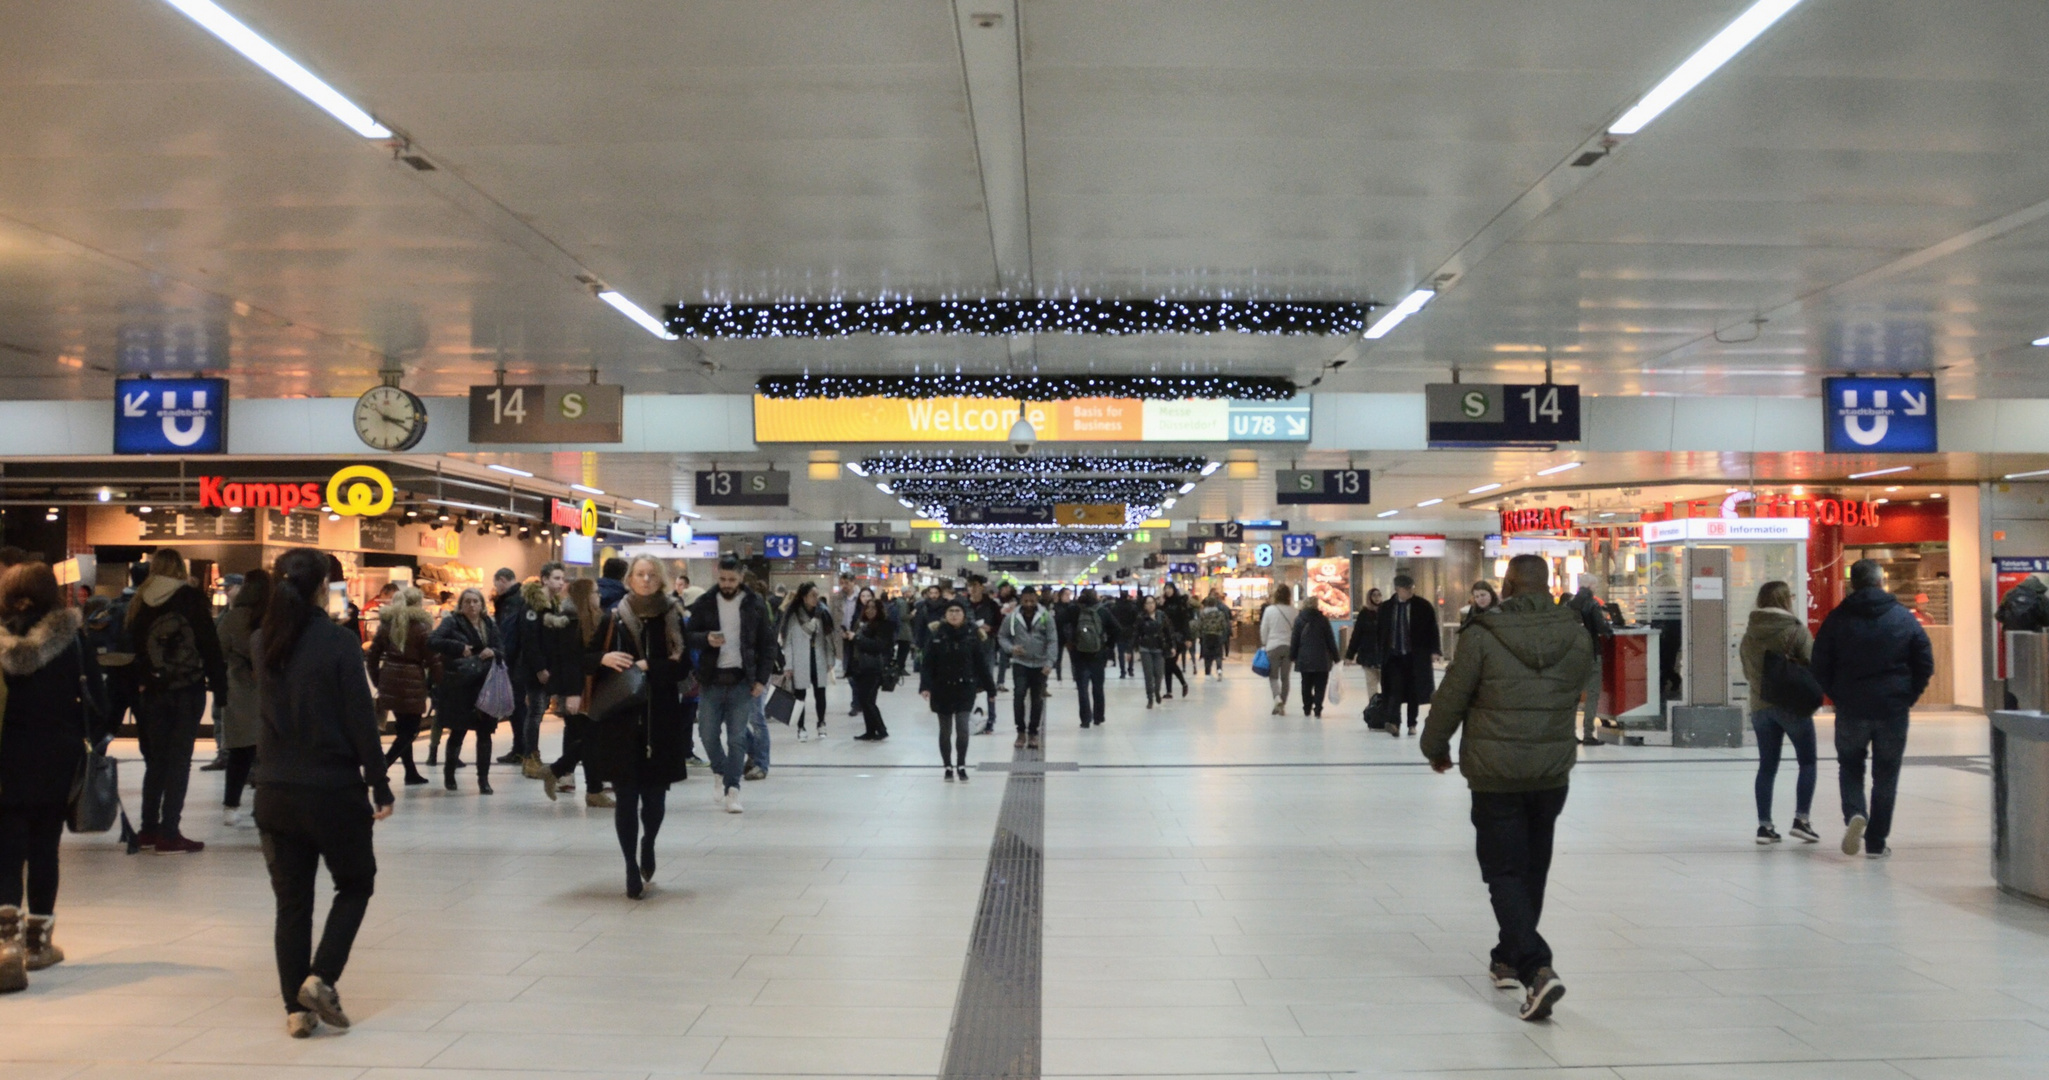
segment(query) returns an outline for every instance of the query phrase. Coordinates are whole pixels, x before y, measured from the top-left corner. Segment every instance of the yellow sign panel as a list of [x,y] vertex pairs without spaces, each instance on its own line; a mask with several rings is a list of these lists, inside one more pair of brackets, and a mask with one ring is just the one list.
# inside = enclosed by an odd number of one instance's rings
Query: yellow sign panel
[[1122,526],[1127,518],[1125,503],[1090,504],[1070,503],[1056,503],[1054,509],[1054,521],[1059,525]]
[[590,499],[586,499],[581,503],[578,530],[581,535],[594,538],[598,531],[598,509],[594,501]]
[[325,494],[332,513],[345,516],[379,516],[390,510],[395,499],[395,487],[386,473],[372,466],[356,465],[337,470],[328,483]]
[[[755,396],[755,441],[759,443],[798,442],[1005,442],[1019,417],[1019,403],[1009,399],[955,397],[900,399],[878,397],[784,399]],[[1145,441],[1147,406],[1161,404],[1131,399],[1101,398],[1026,403],[1024,414],[1040,441]]]

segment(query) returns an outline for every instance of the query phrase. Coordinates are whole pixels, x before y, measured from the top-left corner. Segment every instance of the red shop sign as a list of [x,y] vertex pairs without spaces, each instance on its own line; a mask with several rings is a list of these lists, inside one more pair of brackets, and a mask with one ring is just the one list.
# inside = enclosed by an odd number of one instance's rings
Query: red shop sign
[[577,504],[558,500],[551,500],[551,524],[568,529],[579,529],[582,522],[581,508]]
[[274,508],[287,511],[302,506],[310,507],[322,505],[321,484],[315,483],[234,482],[220,476],[201,476],[199,480],[199,504],[201,508]]
[[1507,511],[1501,512],[1501,532],[1505,535],[1513,533],[1568,531],[1574,527],[1569,519],[1571,507],[1562,506],[1553,508]]

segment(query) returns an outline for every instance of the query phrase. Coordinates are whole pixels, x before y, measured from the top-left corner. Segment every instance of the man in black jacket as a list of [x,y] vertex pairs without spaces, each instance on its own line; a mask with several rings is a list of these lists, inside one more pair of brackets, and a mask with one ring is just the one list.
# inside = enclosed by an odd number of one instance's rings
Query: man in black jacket
[[[1130,640],[1130,634],[1116,622],[1107,605],[1100,602],[1094,588],[1084,588],[1076,602],[1056,618],[1056,627],[1060,643],[1070,653],[1081,727],[1100,726],[1105,720],[1104,711],[1105,695],[1104,680],[1106,668],[1119,643]],[[1091,620],[1095,628],[1093,633],[1082,633],[1081,624],[1084,619]],[[1091,638],[1098,647],[1092,651],[1083,647]]]
[[[1835,705],[1839,782],[1846,828],[1841,848],[1846,855],[1857,854],[1860,844],[1868,858],[1885,858],[1891,853],[1887,844],[1907,737],[1910,709],[1933,677],[1932,644],[1916,618],[1884,588],[1883,568],[1876,561],[1865,558],[1851,565],[1851,594],[1827,616],[1814,640],[1811,671]],[[1867,809],[1864,776],[1867,754],[1871,761],[1871,787]]]
[[1140,602],[1127,590],[1120,590],[1117,599],[1109,605],[1104,613],[1117,622],[1116,655],[1121,678],[1129,678],[1133,676],[1136,656],[1135,637],[1130,631],[1136,626],[1140,611]]
[[689,608],[688,633],[690,647],[697,650],[697,675],[701,687],[698,711],[699,731],[713,772],[723,780],[715,786],[714,798],[728,813],[742,813],[739,795],[743,775],[747,726],[754,710],[754,699],[763,694],[772,675],[776,644],[771,616],[764,601],[754,591],[743,588],[740,561],[729,555],[720,560],[716,588],[705,593]]
[[[498,628],[498,638],[501,643],[501,660],[510,674],[519,670],[518,634],[525,610],[515,572],[509,568],[500,568],[493,576],[493,616]],[[526,744],[526,694],[515,684],[513,711],[508,718],[513,732],[513,745],[509,753],[496,759],[501,764],[520,764],[533,749]]]
[[[1413,579],[1404,573],[1394,578],[1395,596],[1379,608],[1378,627],[1382,658],[1382,687],[1389,705],[1405,705],[1409,734],[1416,734],[1420,707],[1430,702],[1434,689],[1433,659],[1441,654],[1440,630],[1435,606],[1429,600],[1415,596]],[[1399,723],[1389,722],[1388,731],[1391,736],[1401,735]]]
[[[2005,632],[2039,632],[2049,627],[2049,588],[2040,577],[2030,574],[2003,597],[1994,615],[2000,627],[2001,637],[1996,647],[2005,650]],[[2004,692],[2004,706],[2010,710],[2019,709],[2019,702],[2010,689]]]
[[226,694],[226,665],[207,597],[189,581],[187,563],[176,549],[159,549],[150,559],[150,575],[132,599],[125,616],[127,635],[136,655],[130,667],[138,695],[134,706],[145,764],[142,797],[141,842],[163,855],[203,851],[204,844],[182,836],[181,826],[194,746],[208,691],[223,699]]
[[563,699],[563,716],[569,715],[566,699],[581,694],[585,674],[580,626],[566,599],[566,567],[558,561],[542,565],[538,579],[528,581],[521,589],[522,611],[512,640],[519,664],[511,673],[516,692],[525,696],[527,708],[524,727],[528,751],[522,762],[525,777],[540,780],[548,769],[539,756],[539,729],[551,699]]
[[[966,604],[969,622],[980,632],[984,661],[992,672],[999,672],[997,639],[1004,613],[996,598],[986,590],[986,578],[977,575],[969,577]],[[995,689],[989,693],[985,724],[977,733],[988,734],[992,733],[995,714]],[[996,691],[1003,688],[1000,679],[995,684]]]

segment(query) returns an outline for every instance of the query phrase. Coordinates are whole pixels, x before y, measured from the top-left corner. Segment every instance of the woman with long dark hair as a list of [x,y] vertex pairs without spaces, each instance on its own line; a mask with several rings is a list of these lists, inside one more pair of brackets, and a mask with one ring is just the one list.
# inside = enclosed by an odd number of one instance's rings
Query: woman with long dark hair
[[232,827],[254,827],[253,815],[242,808],[242,796],[256,756],[260,725],[260,705],[257,694],[252,636],[259,629],[272,592],[270,573],[260,568],[248,572],[228,610],[221,618],[218,632],[227,667],[228,692],[220,715],[222,728],[221,743],[227,755],[223,804],[223,824]]
[[437,725],[449,730],[444,767],[444,787],[451,792],[457,790],[456,774],[460,766],[459,754],[466,733],[474,731],[479,794],[494,794],[489,781],[491,742],[498,720],[476,709],[476,701],[502,649],[496,621],[489,616],[481,589],[465,588],[453,609],[445,615],[429,639],[443,658],[444,676],[434,691]]
[[564,718],[562,753],[554,763],[541,765],[539,778],[550,801],[557,799],[557,792],[574,792],[573,774],[580,764],[584,768],[586,788],[585,803],[592,808],[614,808],[614,797],[603,790],[604,781],[595,776],[588,762],[588,742],[591,736],[591,720],[585,711],[586,703],[579,698],[585,680],[595,673],[601,635],[607,626],[607,616],[600,603],[596,580],[580,578],[567,584],[563,600],[575,623],[579,648],[571,662],[576,666],[563,685],[570,696]]
[[[813,583],[808,581],[800,584],[783,606],[778,630],[791,679],[791,692],[798,701],[807,703],[806,711],[814,722],[817,738],[824,738],[827,705],[826,687],[839,652],[840,636],[833,626],[830,608]],[[798,719],[797,738],[800,743],[806,739],[805,719]]]
[[645,701],[591,718],[586,771],[591,783],[610,782],[616,792],[615,827],[626,867],[628,897],[639,900],[656,873],[655,842],[666,813],[666,795],[671,785],[686,779],[690,736],[681,691],[690,671],[684,627],[685,611],[670,593],[660,560],[643,554],[632,561],[625,578],[627,591],[592,644],[596,671],[585,704],[605,701],[604,684],[607,678],[635,670],[645,674]]
[[50,967],[65,957],[53,941],[61,836],[71,784],[90,743],[103,746],[107,713],[101,675],[92,649],[81,646],[82,614],[64,605],[54,573],[42,562],[13,565],[0,578],[0,671],[4,671],[6,694],[4,719],[0,719],[0,994],[26,989],[28,973]]
[[945,602],[941,622],[929,632],[920,665],[920,692],[937,716],[940,753],[947,781],[967,782],[966,753],[969,746],[972,715],[978,696],[993,691],[993,678],[980,645],[979,632],[967,623],[965,603],[957,599]]
[[1167,693],[1162,697],[1162,683],[1164,671],[1164,655],[1168,647],[1168,624],[1159,612],[1157,599],[1151,595],[1142,599],[1132,630],[1133,638],[1140,658],[1146,695],[1146,707],[1152,710],[1157,702],[1171,698],[1171,683],[1167,687]]
[[1382,591],[1378,588],[1370,588],[1367,593],[1355,618],[1346,649],[1345,661],[1358,663],[1365,670],[1368,702],[1380,692],[1381,647],[1378,631],[1378,614],[1382,599]]
[[[321,1021],[345,1032],[350,1024],[335,990],[372,895],[376,873],[372,824],[391,815],[394,801],[377,732],[376,707],[365,674],[361,647],[355,635],[328,618],[324,609],[330,557],[320,552],[302,547],[285,552],[274,564],[272,598],[254,640],[261,723],[257,763],[255,813],[277,906],[274,945],[289,1035],[308,1038]],[[334,883],[335,893],[317,953],[312,942],[315,885],[323,860]]]
[[441,675],[441,659],[431,642],[432,618],[425,608],[422,590],[409,586],[400,588],[392,600],[379,611],[378,629],[367,655],[367,665],[376,682],[378,707],[392,712],[395,736],[385,763],[403,762],[406,786],[428,784],[414,762],[414,746],[430,701],[431,688]]
[[857,712],[864,717],[865,733],[855,739],[862,741],[879,741],[888,738],[888,731],[876,701],[886,666],[894,647],[894,631],[879,603],[871,594],[861,604],[846,665]]

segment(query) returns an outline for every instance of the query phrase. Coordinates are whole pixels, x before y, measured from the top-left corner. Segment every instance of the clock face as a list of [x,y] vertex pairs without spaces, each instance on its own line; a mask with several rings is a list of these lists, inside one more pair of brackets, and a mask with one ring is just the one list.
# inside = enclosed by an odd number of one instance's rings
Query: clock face
[[378,386],[368,391],[359,398],[354,411],[353,420],[356,433],[367,446],[384,451],[405,451],[416,445],[425,434],[428,420],[423,404],[417,396],[398,387]]

